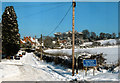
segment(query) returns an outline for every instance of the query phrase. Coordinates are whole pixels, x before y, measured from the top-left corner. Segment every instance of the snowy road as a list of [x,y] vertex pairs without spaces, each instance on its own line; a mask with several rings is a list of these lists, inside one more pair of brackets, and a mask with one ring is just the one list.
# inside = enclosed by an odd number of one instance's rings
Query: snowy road
[[[19,72],[21,72],[17,75],[15,75],[11,77],[12,76],[8,77],[2,78],[2,80],[7,81],[7,80],[12,81],[29,81],[27,80],[32,81],[53,81],[57,80],[55,79],[50,75],[48,73],[41,69],[43,67],[40,63],[38,66],[37,62],[33,56],[33,54],[31,53],[29,54],[28,54],[25,56],[19,61],[15,61],[12,62],[12,66],[17,66],[19,69],[18,73]],[[7,64],[10,65],[11,65],[11,63]],[[15,62],[16,62],[18,63],[16,64]]]
[[33,53],[28,53],[19,60],[4,60],[1,62],[0,63],[0,82],[3,81],[69,81],[75,79],[77,79],[81,81],[82,80],[94,81],[98,80],[103,81],[105,80],[110,81],[117,81],[118,79],[118,74],[119,74],[118,72],[114,73],[108,72],[105,70],[103,72],[95,71],[95,76],[91,75],[93,74],[93,71],[91,70],[88,71],[88,76],[85,77],[84,74],[85,73],[81,70],[78,71],[80,72],[76,75],[75,73],[75,76],[72,76],[72,70],[70,69],[66,69],[58,65],[54,65],[53,63],[47,63],[43,61],[38,61],[35,57]]

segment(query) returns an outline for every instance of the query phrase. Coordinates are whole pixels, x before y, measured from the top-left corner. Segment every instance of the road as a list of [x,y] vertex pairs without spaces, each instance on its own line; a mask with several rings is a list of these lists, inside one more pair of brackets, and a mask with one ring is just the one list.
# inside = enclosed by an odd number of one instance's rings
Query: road
[[[34,58],[32,53],[28,53],[27,55],[23,56],[23,58],[19,61],[19,59],[17,63],[21,63],[20,62],[23,64],[18,65],[20,64],[12,64],[13,65],[18,67],[19,69],[20,74],[16,75],[11,77],[11,76],[6,78],[2,78],[2,80],[7,81],[56,81],[56,79],[51,76],[53,75],[48,74],[44,69],[44,67],[47,67],[41,63],[37,63],[39,62]],[[8,64],[8,65],[12,65],[10,64]]]

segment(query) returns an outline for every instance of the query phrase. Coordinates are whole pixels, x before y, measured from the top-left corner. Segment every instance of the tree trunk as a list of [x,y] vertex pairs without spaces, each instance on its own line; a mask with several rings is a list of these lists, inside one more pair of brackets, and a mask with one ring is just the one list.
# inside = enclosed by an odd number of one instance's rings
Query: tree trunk
[[0,61],[1,63],[2,55],[2,54],[0,54]]

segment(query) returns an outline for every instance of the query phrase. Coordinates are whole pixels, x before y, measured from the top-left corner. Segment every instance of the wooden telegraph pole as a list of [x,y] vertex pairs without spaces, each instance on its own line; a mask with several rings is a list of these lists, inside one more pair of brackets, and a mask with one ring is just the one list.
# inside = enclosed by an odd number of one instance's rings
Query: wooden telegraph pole
[[35,50],[36,48],[36,34],[35,36]]
[[42,33],[41,36],[41,55],[40,59],[42,60]]
[[75,38],[74,27],[74,23],[75,11],[75,7],[76,5],[75,0],[73,0],[72,5],[72,11],[73,9],[72,14],[72,76],[74,76],[74,42]]

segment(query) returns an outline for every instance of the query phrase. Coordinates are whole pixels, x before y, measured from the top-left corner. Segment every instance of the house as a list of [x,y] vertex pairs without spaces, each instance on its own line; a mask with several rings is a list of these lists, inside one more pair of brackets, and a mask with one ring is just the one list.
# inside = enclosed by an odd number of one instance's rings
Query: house
[[61,47],[65,47],[67,43],[67,40],[61,40],[59,41],[61,46]]
[[56,32],[58,33],[54,33],[55,37],[55,41],[56,40],[58,39],[56,38],[61,39],[61,37],[62,33],[60,32]]
[[29,37],[24,37],[24,39],[20,39],[20,40],[21,45],[25,45],[23,46],[31,48],[36,48],[40,47],[40,43],[39,43],[37,38],[36,40],[33,36],[33,39],[30,35]]
[[79,45],[83,43],[84,42],[83,39],[83,34],[84,33],[80,32],[75,31],[75,45]]

